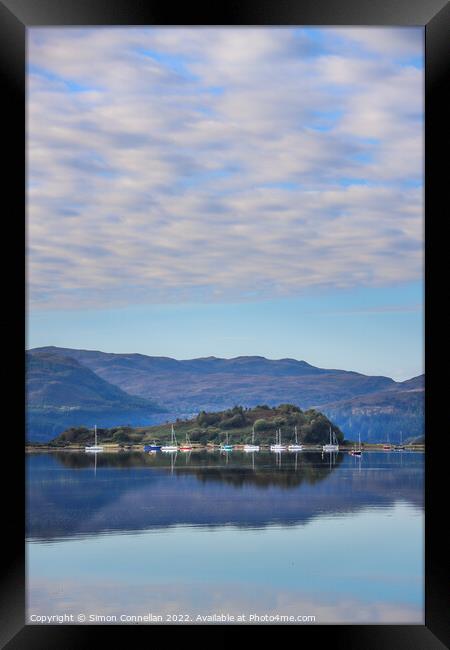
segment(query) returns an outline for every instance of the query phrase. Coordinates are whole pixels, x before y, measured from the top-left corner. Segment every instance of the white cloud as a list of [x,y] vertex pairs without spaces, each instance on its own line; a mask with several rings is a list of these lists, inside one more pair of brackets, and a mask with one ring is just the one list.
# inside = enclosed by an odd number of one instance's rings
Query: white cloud
[[390,284],[422,277],[422,135],[423,71],[407,61],[421,54],[420,30],[350,29],[304,30],[263,28],[31,29],[29,45],[28,164],[29,177],[28,218],[30,300],[38,308],[64,308],[182,300],[234,300],[249,297],[294,296],[310,289]]

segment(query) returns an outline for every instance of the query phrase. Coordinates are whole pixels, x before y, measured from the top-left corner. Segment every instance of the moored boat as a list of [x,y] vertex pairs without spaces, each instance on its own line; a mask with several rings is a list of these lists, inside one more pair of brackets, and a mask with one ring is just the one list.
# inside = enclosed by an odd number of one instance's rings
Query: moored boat
[[152,443],[152,444],[144,446],[144,452],[156,452],[161,450],[162,445],[159,445],[155,442]]
[[298,437],[297,426],[295,426],[294,433],[295,437],[295,441],[294,444],[288,445],[288,450],[293,452],[300,451],[303,449],[303,445],[298,443]]
[[104,450],[103,446],[99,446],[97,443],[97,425],[94,425],[94,432],[95,440],[94,445],[88,446],[85,447],[85,452],[90,453],[96,453],[103,452]]
[[278,429],[276,433],[276,440],[275,444],[271,445],[270,448],[271,451],[278,452],[285,451],[287,447],[281,443],[281,429]]
[[193,447],[193,445],[192,445],[188,434],[186,432],[185,442],[179,447],[180,451],[192,451]]
[[167,445],[161,446],[161,451],[164,452],[176,452],[178,451],[178,447],[175,434],[173,424],[171,427],[171,441],[169,445]]
[[226,443],[222,445],[221,445],[220,449],[224,451],[232,451],[233,449],[233,445],[229,443],[229,435],[227,431],[226,436]]
[[245,444],[243,448],[244,452],[252,452],[261,450],[259,445],[255,445],[255,434],[254,427],[253,425],[252,432],[252,443],[250,444]]
[[359,457],[362,455],[361,444],[360,433],[358,434],[359,440],[359,444],[357,450],[356,448],[352,449],[349,453],[350,455]]
[[335,434],[330,427],[330,442],[327,444],[323,445],[322,450],[325,452],[338,452],[339,450],[339,446],[337,442]]
[[398,450],[405,450],[405,445],[403,444],[402,435],[402,430],[400,433],[400,444],[395,446],[395,449]]

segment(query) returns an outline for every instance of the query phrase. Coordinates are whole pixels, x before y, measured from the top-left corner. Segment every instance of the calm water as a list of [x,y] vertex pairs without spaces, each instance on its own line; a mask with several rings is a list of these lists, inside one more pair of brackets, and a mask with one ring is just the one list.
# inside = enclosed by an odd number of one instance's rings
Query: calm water
[[85,622],[119,622],[129,616],[162,616],[162,621],[202,622],[197,616],[226,615],[238,622],[253,622],[250,616],[315,616],[315,623],[423,623],[424,584],[423,549],[423,490],[424,454],[408,452],[367,452],[359,459],[340,453],[335,457],[309,452],[275,454],[262,452],[250,454],[234,451],[226,455],[214,451],[172,455],[131,453],[89,455],[71,452],[27,455],[27,539],[28,617],[60,615],[86,616]]

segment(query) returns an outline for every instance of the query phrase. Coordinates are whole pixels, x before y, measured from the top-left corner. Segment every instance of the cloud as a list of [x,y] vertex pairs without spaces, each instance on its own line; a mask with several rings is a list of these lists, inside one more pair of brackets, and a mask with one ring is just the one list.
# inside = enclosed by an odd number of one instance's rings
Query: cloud
[[293,29],[289,28],[32,28],[29,32],[28,113],[28,275],[30,304],[36,308],[104,307],[152,302],[240,300],[295,296],[309,291],[393,284],[422,277],[423,210],[422,183],[423,149],[423,68],[416,63],[422,55],[422,29],[410,28]]

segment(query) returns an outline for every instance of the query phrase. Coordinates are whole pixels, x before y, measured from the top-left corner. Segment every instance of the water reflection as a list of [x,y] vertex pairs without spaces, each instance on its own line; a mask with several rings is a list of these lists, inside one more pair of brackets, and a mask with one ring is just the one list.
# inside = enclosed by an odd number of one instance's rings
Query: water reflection
[[128,532],[178,525],[261,527],[273,524],[288,525],[307,522],[315,518],[358,511],[364,508],[384,507],[403,501],[419,507],[423,506],[423,455],[408,453],[365,453],[361,460],[340,453],[336,455],[307,452],[277,454],[232,452],[226,453],[201,451],[183,454],[145,454],[136,452],[106,453],[92,456],[74,452],[57,452],[50,454],[34,454],[27,457],[28,474],[27,487],[27,536],[33,539],[50,541],[75,536],[117,531]]

